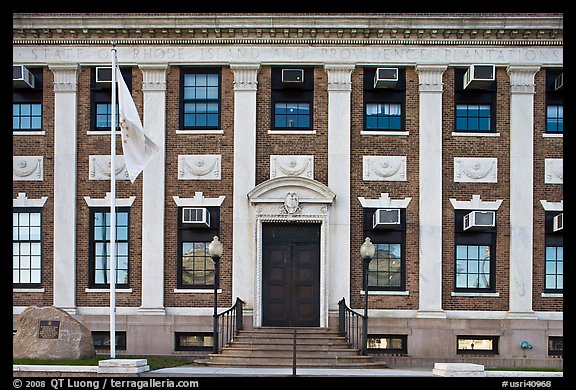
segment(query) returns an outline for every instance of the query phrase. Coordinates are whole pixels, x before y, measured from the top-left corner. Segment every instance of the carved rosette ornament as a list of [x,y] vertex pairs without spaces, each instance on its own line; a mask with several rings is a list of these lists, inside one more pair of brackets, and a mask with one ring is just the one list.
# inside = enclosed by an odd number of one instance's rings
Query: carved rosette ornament
[[563,159],[545,159],[545,184],[563,184]]
[[270,158],[270,178],[289,176],[305,177],[308,178],[313,179],[314,173],[313,169],[314,165],[314,156],[305,156],[287,155],[283,156],[279,155],[272,155]]
[[[110,180],[111,176],[111,161],[110,156],[105,156],[91,155],[89,158],[89,180]],[[129,180],[129,174],[124,161],[124,156],[122,155],[116,157],[116,165],[115,174],[116,180]]]
[[406,156],[363,156],[363,180],[370,181],[406,181]]
[[472,182],[493,183],[497,183],[497,158],[458,158],[454,158],[454,182]]
[[43,181],[43,156],[13,156],[13,181]]
[[178,155],[178,178],[181,180],[221,180],[221,175],[220,169],[221,161],[221,155]]

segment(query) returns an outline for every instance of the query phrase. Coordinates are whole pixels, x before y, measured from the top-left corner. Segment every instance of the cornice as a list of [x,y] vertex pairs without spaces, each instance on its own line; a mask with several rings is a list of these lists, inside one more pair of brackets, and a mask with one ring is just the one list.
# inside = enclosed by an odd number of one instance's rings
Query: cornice
[[289,44],[356,45],[472,45],[561,46],[563,37],[563,20],[561,14],[293,14],[91,14],[13,14],[13,45],[64,45],[68,44],[101,45],[115,41],[117,45],[166,45]]

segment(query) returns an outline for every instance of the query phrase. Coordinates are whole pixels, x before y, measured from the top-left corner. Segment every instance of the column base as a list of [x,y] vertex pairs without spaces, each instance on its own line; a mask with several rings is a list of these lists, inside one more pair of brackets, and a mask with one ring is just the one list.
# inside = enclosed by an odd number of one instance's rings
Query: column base
[[138,310],[138,314],[147,315],[166,315],[166,311],[165,308],[150,308],[140,307]]
[[443,319],[447,318],[445,312],[441,310],[435,311],[426,311],[422,310],[424,311],[418,311],[417,314],[417,318],[430,318]]
[[532,319],[538,319],[537,315],[532,311],[528,312],[508,312],[507,317],[507,319],[519,320]]

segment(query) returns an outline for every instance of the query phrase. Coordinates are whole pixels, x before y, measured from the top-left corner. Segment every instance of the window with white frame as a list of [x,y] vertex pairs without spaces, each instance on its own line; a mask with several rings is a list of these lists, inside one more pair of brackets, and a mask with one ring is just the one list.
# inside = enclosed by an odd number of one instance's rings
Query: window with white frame
[[42,208],[13,208],[13,286],[21,288],[30,288],[41,287],[42,283]]
[[[108,288],[112,279],[110,273],[110,235],[111,231],[110,208],[90,207],[90,232],[89,236],[90,254],[90,286],[93,288]],[[115,266],[116,276],[116,286],[123,288],[129,288],[129,229],[130,225],[129,218],[129,208],[123,207],[116,207],[116,243],[115,248],[116,262]]]

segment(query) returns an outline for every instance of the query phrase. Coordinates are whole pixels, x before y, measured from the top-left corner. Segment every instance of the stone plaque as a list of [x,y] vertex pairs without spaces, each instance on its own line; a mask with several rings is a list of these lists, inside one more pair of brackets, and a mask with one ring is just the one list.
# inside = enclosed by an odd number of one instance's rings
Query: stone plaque
[[58,339],[59,337],[60,321],[40,320],[39,325],[38,338],[43,339]]

